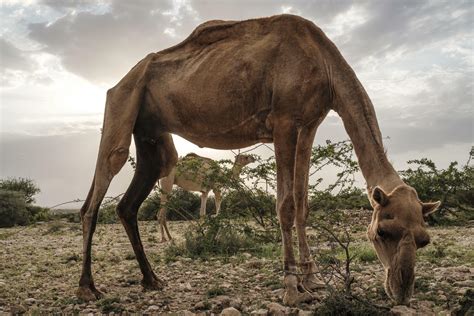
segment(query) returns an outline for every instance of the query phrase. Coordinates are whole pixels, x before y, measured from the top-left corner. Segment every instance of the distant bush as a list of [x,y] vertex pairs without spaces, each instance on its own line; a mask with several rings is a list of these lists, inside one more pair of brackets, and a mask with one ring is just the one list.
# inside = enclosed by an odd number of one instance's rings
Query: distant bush
[[[469,161],[464,167],[459,167],[457,162],[451,162],[447,169],[441,169],[436,166],[434,162],[427,158],[423,158],[419,160],[411,160],[407,162],[411,165],[417,166],[400,172],[405,182],[413,187],[417,190],[419,198],[423,201],[434,201],[439,200],[442,202],[439,210],[429,216],[428,221],[432,224],[448,224],[452,223],[456,224],[474,219],[474,167],[469,165]],[[474,155],[473,151],[470,156]]]
[[157,214],[159,210],[160,206],[160,196],[159,192],[153,192],[142,204],[138,212],[138,220],[144,221],[148,221],[157,220]]
[[0,179],[0,190],[14,191],[22,193],[26,204],[31,204],[35,202],[34,195],[38,194],[40,191],[39,187],[35,184],[33,180],[27,178],[23,178],[16,178]]
[[2,189],[0,191],[0,227],[11,227],[17,225],[26,225],[30,223],[29,214],[27,208],[26,200],[24,194],[14,191],[10,191]]
[[329,211],[347,209],[370,209],[370,204],[366,194],[360,188],[350,187],[352,188],[347,188],[340,192],[334,195],[332,193],[325,190],[323,191],[314,191],[309,203],[310,209],[319,210]]
[[29,218],[31,223],[42,221],[42,222],[51,220],[53,217],[51,214],[49,209],[38,206],[32,205],[27,205],[27,209]]
[[[168,220],[181,220],[198,219],[201,201],[199,196],[194,193],[186,191],[180,188],[175,188],[172,192],[171,196],[169,198],[167,208],[168,206],[168,211],[167,216]],[[208,206],[213,202],[208,200],[208,201]]]

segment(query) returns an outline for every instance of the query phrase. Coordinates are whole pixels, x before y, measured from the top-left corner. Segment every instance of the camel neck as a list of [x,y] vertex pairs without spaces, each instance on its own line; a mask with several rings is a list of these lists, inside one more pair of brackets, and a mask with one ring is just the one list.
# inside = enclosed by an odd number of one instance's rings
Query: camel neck
[[334,89],[333,108],[339,115],[342,119],[345,128],[353,144],[362,173],[367,183],[368,188],[379,186],[387,192],[391,191],[397,186],[403,184],[403,182],[389,161],[384,150],[382,136],[378,124],[374,108],[369,97],[353,71],[347,63],[343,60],[341,55],[342,63],[340,59],[337,63],[330,64],[334,69],[328,72],[332,75],[331,81]]
[[237,163],[234,163],[234,164],[232,168],[232,177],[235,179],[237,179],[239,176],[242,170],[243,166]]

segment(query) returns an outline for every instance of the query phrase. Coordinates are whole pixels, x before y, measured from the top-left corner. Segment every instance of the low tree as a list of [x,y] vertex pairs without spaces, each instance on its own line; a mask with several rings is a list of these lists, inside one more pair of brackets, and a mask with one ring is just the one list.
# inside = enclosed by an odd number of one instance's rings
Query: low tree
[[11,227],[17,225],[27,225],[29,221],[27,206],[24,195],[19,192],[0,189],[0,228]]
[[21,192],[24,196],[25,202],[28,204],[33,204],[35,201],[34,196],[40,192],[40,188],[36,185],[34,181],[30,179],[19,177],[21,178],[16,178],[0,179],[0,189],[4,190],[11,191]]
[[474,212],[474,167],[470,165],[471,158],[474,154],[474,150],[471,150],[470,157],[466,165],[460,168],[458,162],[451,162],[449,166],[445,169],[438,168],[434,162],[428,158],[424,158],[417,160],[411,160],[407,162],[416,168],[409,168],[400,172],[405,182],[413,187],[417,190],[419,198],[424,201],[430,201],[440,200],[441,204],[438,212],[431,214],[428,220],[432,224],[437,223],[450,222],[449,217],[454,217],[454,223],[456,220],[472,220]]

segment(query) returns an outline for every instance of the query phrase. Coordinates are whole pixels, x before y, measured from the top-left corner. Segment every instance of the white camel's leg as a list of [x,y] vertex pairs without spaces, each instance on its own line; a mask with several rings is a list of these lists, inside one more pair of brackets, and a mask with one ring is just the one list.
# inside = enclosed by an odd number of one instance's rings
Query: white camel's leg
[[216,190],[213,190],[215,197],[216,217],[217,216],[218,216],[220,211],[222,199],[222,194],[220,190],[218,189],[214,189]]
[[167,208],[168,198],[172,191],[176,170],[176,168],[173,168],[169,175],[165,177],[160,180],[161,193],[160,200],[160,208],[159,212],[158,221],[160,226],[161,236],[161,241],[166,243],[165,231],[170,241],[172,238],[167,227],[167,218],[166,220],[167,212]]
[[140,137],[139,129],[134,136],[137,152],[137,163],[135,173],[132,182],[117,207],[117,212],[131,243],[143,277],[142,284],[145,289],[150,289],[154,290],[163,288],[164,284],[154,273],[146,257],[140,237],[138,228],[137,213],[140,206],[152,189],[160,175],[164,175],[168,173],[175,164],[177,160],[177,154],[170,134],[163,134],[151,143],[146,137]]
[[208,195],[209,191],[203,191],[205,192],[201,192],[201,200],[200,213],[200,217],[201,219],[205,217],[206,213],[206,208]]
[[307,291],[299,292],[298,287],[299,279],[298,281],[296,264],[292,242],[292,229],[295,219],[294,181],[295,175],[295,160],[297,136],[297,131],[292,122],[284,121],[274,125],[279,127],[274,130],[274,142],[277,167],[277,212],[279,216],[281,230],[284,261],[284,272],[285,270],[284,283],[285,291],[283,299],[284,304],[293,306],[299,303],[313,299],[312,295]]
[[166,214],[165,212],[165,217],[164,217],[165,219],[163,223],[163,226],[165,231],[168,238],[168,240],[172,240],[173,239],[171,235],[167,226]]
[[324,283],[319,280],[316,276],[317,269],[314,261],[311,256],[306,233],[306,225],[308,214],[308,198],[307,196],[309,171],[312,145],[316,128],[303,128],[299,131],[296,151],[295,182],[294,193],[296,213],[296,218],[295,223],[298,239],[300,262],[301,271],[306,274],[303,277],[303,287],[308,290],[312,290],[324,287]]

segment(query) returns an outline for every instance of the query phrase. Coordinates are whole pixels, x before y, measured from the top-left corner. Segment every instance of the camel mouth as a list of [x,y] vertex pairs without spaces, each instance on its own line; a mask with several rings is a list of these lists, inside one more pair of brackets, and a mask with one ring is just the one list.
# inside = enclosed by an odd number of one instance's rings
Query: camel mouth
[[409,269],[409,271],[402,272],[402,269],[390,269],[390,268],[386,270],[386,276],[384,287],[387,295],[395,304],[409,306],[410,304],[410,300],[413,294],[414,288],[414,278],[412,277],[414,274],[414,269]]

